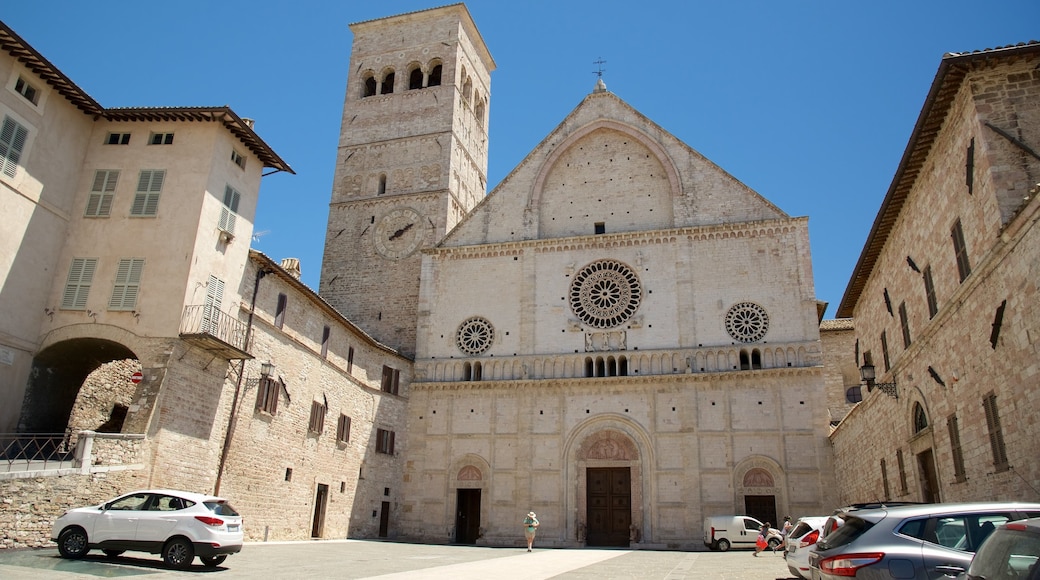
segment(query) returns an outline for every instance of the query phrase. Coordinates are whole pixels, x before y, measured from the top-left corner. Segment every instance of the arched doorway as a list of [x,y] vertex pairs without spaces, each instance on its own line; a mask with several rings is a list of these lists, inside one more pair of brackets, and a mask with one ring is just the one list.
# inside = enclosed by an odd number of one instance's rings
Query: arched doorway
[[783,471],[775,461],[766,457],[758,456],[739,463],[734,474],[737,493],[737,509],[763,522],[769,522],[773,527],[777,527],[780,507],[786,505],[786,498],[784,494]]
[[83,403],[77,413],[76,428],[119,432],[135,387],[130,379],[133,372],[141,369],[136,354],[128,348],[116,342],[98,338],[74,338],[54,344],[41,351],[34,357],[32,370],[22,406],[18,429],[22,433],[63,433],[69,428],[74,408],[85,384],[93,385],[89,393],[83,393]]
[[482,522],[486,521],[488,508],[486,500],[489,496],[489,484],[490,464],[481,456],[474,454],[468,454],[454,461],[450,469],[452,476],[449,482],[449,490],[455,490],[447,505],[453,510],[450,517],[453,524],[452,542],[460,544],[477,544],[484,534]]
[[622,432],[611,429],[604,429],[591,435],[584,440],[578,451],[579,473],[579,514],[584,516],[584,531],[579,525],[579,540],[584,539],[586,546],[629,546],[630,542],[639,540],[639,526],[633,523],[638,521],[634,507],[642,506],[641,473],[638,450],[632,439]]

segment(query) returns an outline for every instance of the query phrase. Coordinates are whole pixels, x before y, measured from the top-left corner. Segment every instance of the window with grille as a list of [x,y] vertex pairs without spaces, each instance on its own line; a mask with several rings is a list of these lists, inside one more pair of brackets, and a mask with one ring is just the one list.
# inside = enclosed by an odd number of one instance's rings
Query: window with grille
[[922,274],[924,283],[929,314],[929,318],[933,318],[937,314],[938,308],[935,288],[932,275],[932,270],[930,264],[924,268]]
[[141,258],[124,258],[119,262],[112,294],[109,303],[109,309],[116,310],[130,310],[136,308],[140,287],[141,277],[145,260]]
[[961,482],[966,481],[963,454],[960,437],[958,419],[955,414],[948,417],[947,423],[950,440],[955,482]]
[[114,193],[120,172],[117,170],[96,170],[84,216],[91,217],[109,217],[111,210],[111,206],[113,201]]
[[345,443],[349,442],[351,423],[351,417],[341,414],[338,421],[337,428],[337,441],[340,442]]
[[382,391],[397,395],[398,393],[400,371],[384,364],[383,369],[381,386]]
[[997,398],[994,392],[991,391],[983,400],[984,409],[993,459],[993,464],[995,467],[996,471],[1007,471],[1009,468],[1004,439],[997,404]]
[[899,475],[900,493],[904,495],[908,493],[908,487],[904,459],[902,450],[897,450],[896,452],[897,464]]
[[105,144],[112,145],[128,145],[130,141],[131,133],[109,133],[106,139]]
[[274,379],[270,377],[261,377],[258,384],[258,390],[256,404],[256,410],[273,416],[276,414],[279,395],[279,390],[280,384]]
[[951,237],[954,248],[958,270],[960,282],[962,282],[972,273],[961,222],[958,218],[951,229]]
[[313,433],[319,434],[323,433],[324,421],[327,409],[324,403],[317,401],[312,401],[312,406],[309,423],[308,430]]
[[232,234],[235,234],[235,226],[237,219],[237,212],[241,196],[240,193],[229,185],[226,185],[218,228],[222,231]]
[[392,454],[394,453],[394,446],[395,432],[382,429],[377,429],[376,444],[376,449],[377,453]]
[[139,180],[130,213],[131,216],[150,217],[157,215],[157,209],[165,177],[165,170],[142,170],[139,175]]
[[98,258],[74,258],[71,265],[64,291],[61,309],[85,310],[93,277],[97,267]]
[[15,91],[34,105],[38,105],[40,93],[36,87],[23,77],[19,76],[15,84]]
[[152,145],[168,145],[173,143],[174,139],[174,133],[170,132],[171,133],[152,133],[149,142]]
[[28,129],[6,115],[0,130],[0,162],[3,174],[12,177],[16,176],[22,154],[25,148],[29,133]]

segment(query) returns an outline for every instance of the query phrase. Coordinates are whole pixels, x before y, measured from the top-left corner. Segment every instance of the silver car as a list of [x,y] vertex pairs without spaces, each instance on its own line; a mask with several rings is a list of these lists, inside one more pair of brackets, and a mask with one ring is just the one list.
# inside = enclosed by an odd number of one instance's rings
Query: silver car
[[966,571],[974,553],[996,527],[1010,521],[1040,516],[1040,503],[1004,502],[981,502],[977,503],[911,505],[850,512],[844,515],[845,523],[816,544],[815,549],[808,555],[812,580],[835,580],[852,577],[862,579],[896,579],[936,580],[956,576]]

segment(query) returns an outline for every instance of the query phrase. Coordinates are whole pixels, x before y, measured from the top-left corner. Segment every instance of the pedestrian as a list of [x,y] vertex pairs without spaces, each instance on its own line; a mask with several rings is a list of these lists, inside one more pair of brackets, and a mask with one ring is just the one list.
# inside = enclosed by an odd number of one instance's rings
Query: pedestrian
[[763,551],[768,546],[767,537],[770,524],[767,522],[761,526],[759,534],[756,539],[756,545],[754,554],[754,557],[758,557],[759,553]]
[[793,524],[791,520],[791,516],[784,516],[784,523],[781,530],[783,545],[786,551],[786,545],[788,538],[790,532],[793,527]]
[[531,552],[536,533],[536,530],[540,524],[534,512],[530,510],[523,521],[524,532],[527,543],[527,551]]

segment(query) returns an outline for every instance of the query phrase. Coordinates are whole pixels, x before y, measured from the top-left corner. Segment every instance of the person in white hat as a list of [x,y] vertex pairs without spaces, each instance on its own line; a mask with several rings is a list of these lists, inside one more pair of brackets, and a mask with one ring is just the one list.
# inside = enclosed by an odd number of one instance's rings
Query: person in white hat
[[523,522],[525,536],[527,543],[527,551],[531,552],[537,528],[540,524],[534,512],[530,510],[527,514]]

